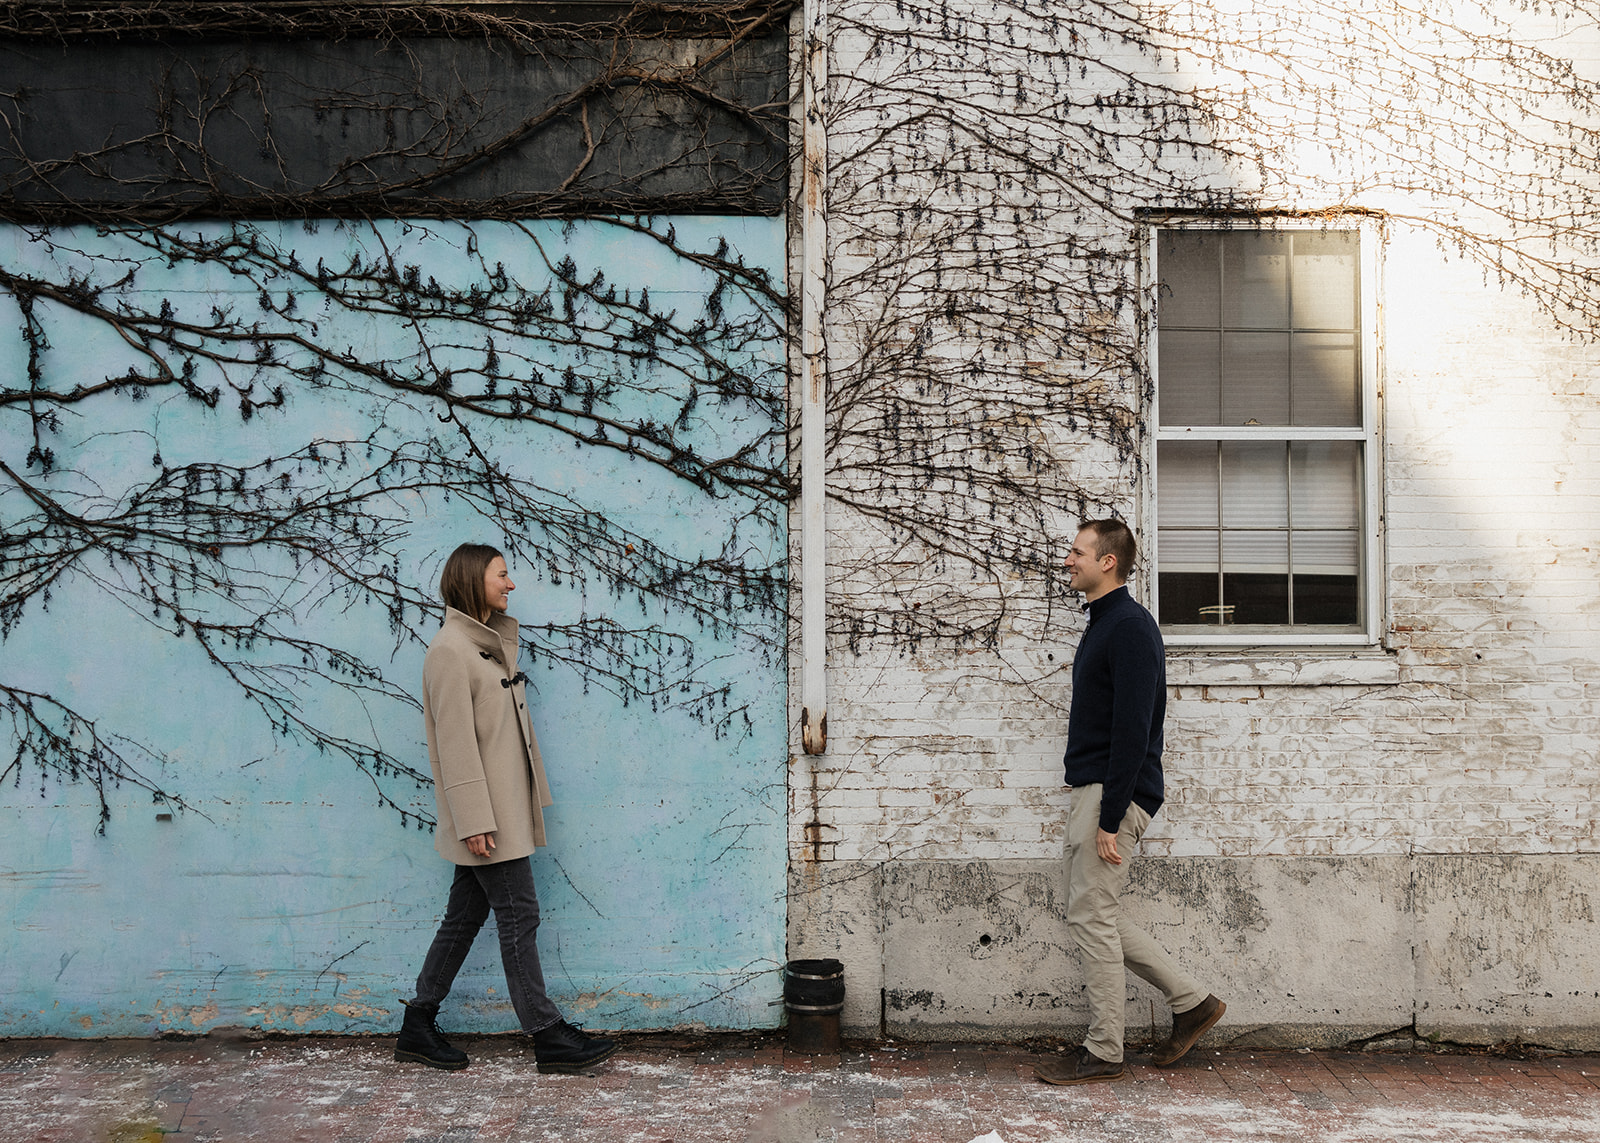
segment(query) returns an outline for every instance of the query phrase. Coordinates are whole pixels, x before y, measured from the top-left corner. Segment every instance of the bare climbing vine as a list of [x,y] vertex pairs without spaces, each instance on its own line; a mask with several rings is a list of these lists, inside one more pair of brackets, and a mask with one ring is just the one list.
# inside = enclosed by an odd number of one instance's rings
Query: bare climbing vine
[[1430,232],[1449,255],[1478,263],[1490,280],[1534,297],[1561,330],[1587,337],[1600,321],[1596,273],[1600,139],[1593,48],[1598,11],[1592,3],[1204,2],[1041,4],[1019,0],[972,6],[940,0],[843,1],[829,5],[827,346],[829,351],[831,495],[842,510],[834,528],[831,632],[849,647],[994,646],[1019,633],[1030,643],[1061,614],[1060,544],[1080,518],[1137,511],[1151,392],[1143,339],[1151,293],[1140,266],[1152,222],[1195,215],[1247,223],[1293,216],[1333,225],[1359,218]]
[[[419,512],[444,506],[479,519],[525,575],[604,605],[574,621],[533,623],[523,628],[533,664],[563,664],[629,703],[682,708],[716,735],[745,732],[750,720],[726,681],[697,660],[694,630],[729,636],[738,617],[781,614],[784,570],[760,539],[779,530],[787,492],[783,466],[782,299],[778,286],[726,248],[681,251],[709,271],[712,286],[692,311],[657,307],[646,290],[619,289],[518,227],[544,258],[548,286],[530,291],[478,248],[472,224],[437,224],[470,253],[471,272],[444,284],[384,249],[381,233],[344,223],[375,241],[345,266],[307,265],[257,224],[218,228],[130,227],[98,232],[99,258],[74,256],[75,230],[39,229],[59,274],[0,272],[26,347],[25,370],[0,395],[10,443],[1,462],[0,635],[9,636],[73,580],[199,647],[205,658],[280,735],[347,760],[370,776],[380,801],[420,827],[428,823],[397,793],[427,781],[427,770],[381,746],[375,726],[329,721],[308,698],[333,686],[365,708],[414,703],[410,679],[336,638],[308,635],[311,616],[358,614],[388,626],[394,650],[426,642],[441,617],[434,590],[401,555]],[[514,425],[520,446],[616,455],[724,505],[725,535],[707,551],[675,552],[551,481],[565,467],[521,465],[498,429]],[[95,785],[106,818],[105,786],[126,781],[182,806],[148,771],[157,751],[105,733],[59,700],[0,681],[0,699],[18,745],[3,775],[19,782],[24,771]],[[148,442],[137,467],[108,474],[94,456],[123,409],[134,426],[145,408],[178,419],[177,403],[206,418],[233,420],[231,453],[254,438],[254,455],[198,456],[195,435],[133,428]],[[281,451],[248,432],[308,403],[359,410],[360,433],[318,432]],[[115,338],[129,364],[106,376],[59,370],[51,330]],[[146,288],[145,279],[176,266],[251,283],[248,308]],[[347,346],[342,338],[375,324],[410,332],[387,357]],[[615,227],[678,252],[674,230],[618,221]],[[735,440],[706,424],[723,417],[743,426]],[[677,618],[633,620],[656,609]]]
[[[789,161],[789,64],[747,50],[786,34],[792,3],[648,5],[554,21],[499,6],[305,3],[260,4],[0,4],[0,46],[15,53],[153,37],[161,42],[380,43],[403,59],[362,86],[306,88],[283,100],[249,64],[171,62],[147,129],[60,154],[35,134],[38,93],[0,79],[5,215],[66,250],[72,222],[100,225],[132,251],[119,268],[0,269],[27,365],[2,381],[0,633],[9,634],[63,582],[77,576],[198,646],[273,727],[364,768],[387,805],[425,776],[356,728],[335,729],[305,713],[302,695],[330,682],[389,701],[410,701],[382,668],[334,643],[308,643],[290,619],[308,607],[381,607],[397,644],[417,641],[432,620],[430,590],[407,579],[396,557],[409,498],[449,497],[479,513],[555,585],[579,582],[670,606],[715,630],[784,603],[785,567],[749,558],[736,521],[769,528],[793,492],[783,459],[783,384],[748,363],[787,337],[787,289],[723,251],[688,249],[659,217],[674,212],[772,213]],[[1574,47],[1600,17],[1592,3],[1200,3],[836,0],[828,9],[829,447],[837,547],[829,607],[835,636],[851,647],[990,646],[1050,624],[1065,599],[1058,542],[1078,517],[1128,511],[1141,484],[1149,390],[1142,316],[1152,299],[1139,267],[1149,224],[1171,216],[1351,218],[1422,229],[1496,281],[1529,294],[1568,333],[1585,336],[1596,326],[1597,81]],[[657,216],[618,222],[707,271],[714,283],[692,313],[608,285],[606,268],[547,258],[551,288],[525,289],[458,223],[477,268],[469,285],[437,283],[426,268],[378,254],[337,266],[303,264],[244,222],[217,233],[180,225],[192,218],[486,219]],[[320,389],[371,402],[371,430],[307,440],[277,456],[179,458],[153,438],[148,469],[115,488],[78,482],[61,438],[84,411],[154,398],[249,421],[294,407]],[[741,504],[718,557],[686,559],[496,460],[494,427],[510,423],[647,465],[697,494]],[[535,656],[563,660],[632,701],[683,702],[721,730],[738,728],[680,631],[597,618],[530,632]],[[0,680],[17,750],[3,774],[138,785],[172,799],[139,749],[40,692]],[[438,43],[473,45],[568,77],[546,102],[509,118],[479,83],[429,70]],[[140,266],[163,261],[235,274],[260,289],[256,312],[201,311],[138,295]],[[69,312],[118,338],[132,363],[98,376],[55,371],[46,314]],[[335,339],[330,312],[419,330],[407,352],[376,360]],[[296,150],[297,126],[333,121],[357,140],[348,156],[318,167]],[[763,427],[730,451],[691,429],[710,406],[745,409]],[[477,178],[546,143],[560,159],[511,190]],[[576,355],[587,367],[550,371],[537,345]],[[663,121],[671,146],[636,146]]]
[[[478,519],[521,572],[587,602],[580,617],[523,626],[532,664],[565,666],[628,704],[683,710],[717,737],[748,732],[747,699],[706,660],[697,631],[719,639],[781,627],[785,572],[773,547],[789,492],[783,457],[785,288],[727,246],[680,241],[669,213],[770,214],[780,209],[787,158],[787,2],[548,5],[290,3],[0,3],[0,215],[23,228],[25,254],[0,259],[0,286],[14,359],[0,384],[0,637],[11,639],[62,590],[87,586],[186,643],[281,737],[356,766],[401,822],[425,828],[426,765],[389,744],[375,722],[385,709],[415,707],[412,678],[395,676],[394,652],[426,642],[441,617],[435,591],[405,554],[418,512],[446,510]],[[189,809],[158,745],[120,735],[8,670],[0,674],[0,709],[15,751],[0,763],[0,780],[87,783],[98,793],[103,832],[118,784]],[[722,533],[672,551],[559,478],[564,469],[607,454],[654,473],[653,484],[716,503]],[[588,216],[698,274],[702,296],[663,304],[608,265],[581,265],[528,220]],[[451,250],[451,273],[387,247],[380,220],[406,218]],[[261,220],[305,219],[303,237],[329,226],[352,254],[339,264],[301,259],[292,225]],[[73,136],[71,123],[94,120],[95,85],[135,76],[104,127]],[[356,409],[352,430],[289,431],[320,407]],[[387,626],[391,655],[349,637],[349,619]],[[224,289],[211,305],[168,283],[174,274]],[[509,271],[495,244],[510,237],[536,264]],[[315,698],[334,690],[361,712],[353,722]],[[565,449],[572,462],[527,464],[527,449]],[[399,344],[377,353],[362,331],[398,330]],[[57,95],[51,77],[77,59],[79,80]],[[197,416],[218,426],[203,433],[160,427]],[[107,472],[106,450],[137,459]],[[86,364],[76,342],[109,352]]]

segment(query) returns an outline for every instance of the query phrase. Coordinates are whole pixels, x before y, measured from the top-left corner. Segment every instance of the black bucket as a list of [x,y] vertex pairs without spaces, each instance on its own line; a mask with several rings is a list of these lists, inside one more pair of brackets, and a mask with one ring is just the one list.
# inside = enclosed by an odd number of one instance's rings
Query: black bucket
[[838,959],[793,960],[784,967],[784,1004],[788,1017],[788,1041],[790,1049],[802,1053],[836,1055],[840,1052],[840,1018],[844,997],[843,964]]

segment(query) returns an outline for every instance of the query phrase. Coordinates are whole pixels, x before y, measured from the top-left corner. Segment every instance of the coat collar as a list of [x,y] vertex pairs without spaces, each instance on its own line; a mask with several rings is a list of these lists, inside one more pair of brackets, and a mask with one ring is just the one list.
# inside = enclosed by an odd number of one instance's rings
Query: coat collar
[[1091,602],[1085,604],[1085,609],[1088,613],[1090,624],[1104,613],[1130,597],[1128,589],[1125,583],[1115,588]]
[[509,677],[515,667],[518,646],[519,624],[515,619],[504,613],[492,613],[487,624],[480,622],[462,611],[446,606],[444,627],[462,633],[480,652],[494,656]]

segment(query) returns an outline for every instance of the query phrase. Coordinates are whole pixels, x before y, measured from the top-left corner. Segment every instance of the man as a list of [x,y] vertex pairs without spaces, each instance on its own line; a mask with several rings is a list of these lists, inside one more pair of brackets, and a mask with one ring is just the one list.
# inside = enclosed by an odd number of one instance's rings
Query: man
[[1226,1006],[1184,973],[1156,943],[1122,917],[1119,900],[1133,851],[1165,798],[1161,760],[1166,696],[1164,648],[1157,623],[1125,588],[1136,557],[1136,542],[1125,522],[1100,519],[1083,523],[1066,560],[1070,586],[1086,596],[1089,624],[1074,657],[1064,778],[1072,793],[1065,854],[1068,926],[1078,946],[1086,980],[1090,1017],[1088,1036],[1076,1053],[1043,1061],[1035,1070],[1044,1083],[1071,1084],[1117,1079],[1123,1075],[1125,968],[1161,989],[1174,1013],[1171,1036],[1154,1050],[1153,1061],[1162,1067],[1178,1061],[1222,1015]]

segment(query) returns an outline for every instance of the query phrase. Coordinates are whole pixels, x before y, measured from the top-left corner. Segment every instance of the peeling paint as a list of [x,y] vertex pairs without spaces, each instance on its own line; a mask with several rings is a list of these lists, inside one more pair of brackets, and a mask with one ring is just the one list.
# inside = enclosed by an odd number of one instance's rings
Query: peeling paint
[[604,992],[589,992],[577,994],[570,1002],[573,1007],[585,1011],[591,1011],[617,997],[623,997],[650,1010],[660,1010],[668,1008],[679,1002],[671,998],[665,998],[646,993],[617,989]]
[[210,1001],[202,1006],[188,1009],[182,1018],[187,1020],[192,1026],[198,1028],[218,1019],[221,1010],[215,1001]]

